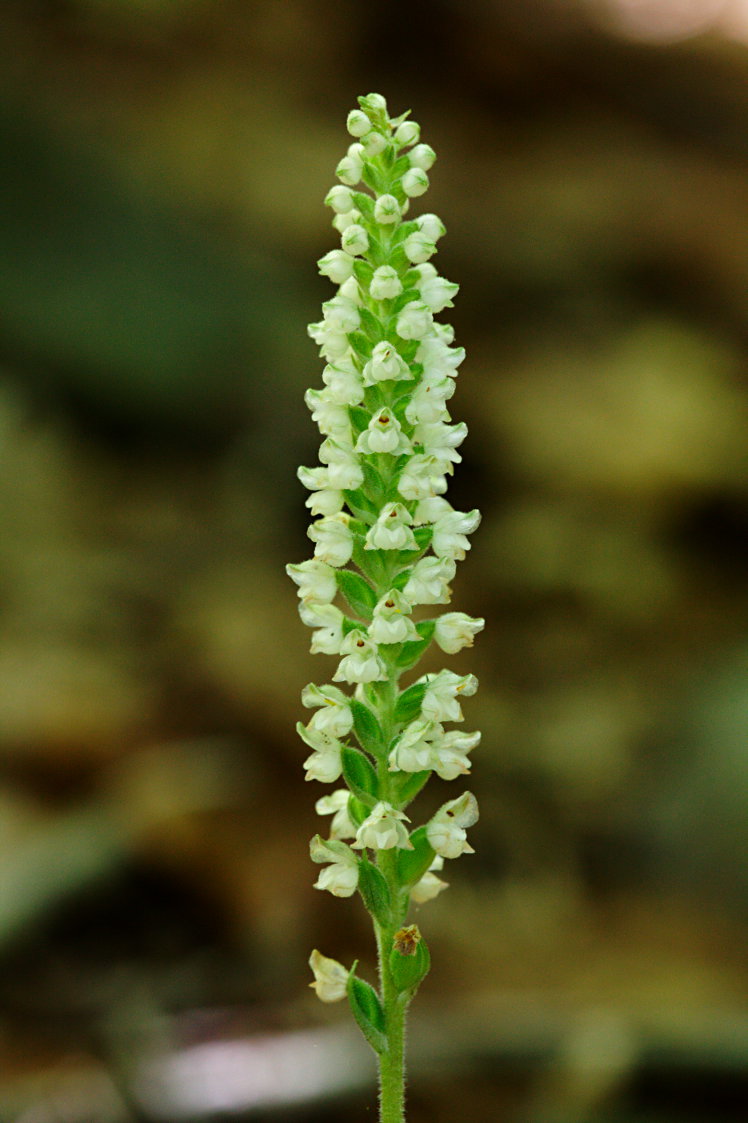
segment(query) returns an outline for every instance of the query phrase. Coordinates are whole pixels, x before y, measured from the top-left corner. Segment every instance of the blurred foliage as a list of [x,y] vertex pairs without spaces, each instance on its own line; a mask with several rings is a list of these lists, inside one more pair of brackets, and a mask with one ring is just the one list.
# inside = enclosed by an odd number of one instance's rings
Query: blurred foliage
[[[317,826],[293,728],[301,685],[325,672],[310,655],[282,564],[307,556],[306,514],[294,467],[314,461],[317,438],[301,400],[321,369],[304,329],[329,291],[313,263],[333,242],[322,202],[342,147],[344,116],[357,94],[375,88],[412,113],[439,154],[428,204],[448,225],[437,264],[462,289],[452,320],[468,353],[453,411],[472,431],[450,495],[456,507],[480,505],[485,520],[454,587],[457,607],[489,618],[481,643],[454,663],[482,679],[467,725],[485,731],[472,784],[482,804],[474,858],[459,865],[450,890],[418,915],[433,948],[434,971],[413,1015],[412,1123],[467,1117],[552,1123],[714,1123],[744,1118],[747,1085],[748,495],[748,47],[715,18],[679,31],[676,6],[594,0],[340,5],[310,0],[6,0],[2,7],[0,255],[0,1117],[10,1123],[144,1123],[221,1117],[215,1089],[246,1118],[356,1118],[372,1100],[369,1073],[352,1037],[325,1038],[342,1019],[307,993],[306,956],[315,944],[344,961],[373,954],[361,909],[314,893],[306,843]],[[304,1072],[293,1042],[309,1030],[321,1080],[298,1086],[296,1107],[261,1099],[259,1071]],[[208,1078],[213,1048],[220,1074],[233,1046],[246,1048],[245,1083]],[[344,1053],[348,1084],[324,1067],[328,1040]]]

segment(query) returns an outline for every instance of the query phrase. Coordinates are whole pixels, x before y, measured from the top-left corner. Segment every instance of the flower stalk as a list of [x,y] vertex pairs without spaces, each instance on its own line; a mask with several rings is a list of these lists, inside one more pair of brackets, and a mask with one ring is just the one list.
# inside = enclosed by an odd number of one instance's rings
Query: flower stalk
[[301,703],[315,712],[298,733],[312,752],[304,764],[307,780],[344,784],[316,801],[317,813],[331,817],[328,839],[316,834],[310,845],[311,860],[323,866],[315,886],[341,898],[359,894],[373,921],[378,953],[378,987],[315,950],[310,959],[316,994],[327,1003],[347,997],[355,1020],[377,1055],[380,1072],[380,1123],[404,1123],[405,1023],[408,1006],[430,967],[429,952],[416,924],[407,924],[410,903],[424,904],[447,887],[438,875],[445,861],[473,852],[465,833],[478,819],[477,801],[469,791],[444,804],[428,822],[415,828],[408,809],[433,773],[449,781],[470,773],[469,754],[481,738],[444,725],[464,721],[460,700],[475,693],[478,680],[446,670],[413,678],[412,671],[432,644],[449,655],[470,646],[485,622],[454,610],[433,616],[433,606],[449,604],[456,563],[465,557],[480,512],[456,512],[444,497],[467,427],[453,422],[447,408],[465,350],[453,346],[453,330],[434,318],[451,305],[458,286],[440,277],[430,261],[446,228],[433,213],[408,219],[410,202],[426,192],[435,155],[407,113],[391,119],[382,95],[370,94],[348,115],[347,128],[354,141],[337,167],[338,182],[326,196],[341,243],[318,262],[320,272],[338,286],[337,294],[323,305],[323,320],[308,327],[325,363],[322,389],[308,389],[305,399],[322,436],[318,467],[299,469],[299,478],[308,490],[314,558],[286,568],[298,588],[300,616],[312,630],[311,651],[338,657],[331,684],[306,686]]

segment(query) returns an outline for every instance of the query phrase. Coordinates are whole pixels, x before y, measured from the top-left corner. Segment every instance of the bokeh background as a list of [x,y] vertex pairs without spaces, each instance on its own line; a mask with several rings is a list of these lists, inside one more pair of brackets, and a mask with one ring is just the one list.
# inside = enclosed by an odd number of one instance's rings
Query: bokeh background
[[451,320],[468,352],[452,407],[471,429],[449,497],[457,508],[481,507],[485,518],[455,584],[455,607],[488,618],[478,645],[449,664],[482,680],[465,726],[485,731],[471,780],[483,813],[471,837],[478,852],[449,870],[450,890],[418,912],[435,964],[412,1012],[411,1123],[714,1123],[745,1119],[748,1094],[747,960],[748,898],[748,4],[743,0],[507,0],[351,3],[278,0],[4,0],[0,15],[0,1119],[6,1123],[204,1123],[226,1119],[328,1121],[374,1118],[373,1065],[343,1007],[323,1007],[307,988],[311,947],[372,972],[372,940],[360,905],[313,891],[307,841],[318,826],[294,728],[302,685],[330,674],[324,656],[312,659],[283,564],[310,554],[298,463],[314,464],[318,439],[302,401],[305,387],[320,384],[321,364],[304,328],[331,292],[313,263],[336,242],[322,201],[347,142],[343,121],[359,92],[382,91],[394,112],[410,107],[438,155],[427,203],[448,225],[436,263],[462,289]]

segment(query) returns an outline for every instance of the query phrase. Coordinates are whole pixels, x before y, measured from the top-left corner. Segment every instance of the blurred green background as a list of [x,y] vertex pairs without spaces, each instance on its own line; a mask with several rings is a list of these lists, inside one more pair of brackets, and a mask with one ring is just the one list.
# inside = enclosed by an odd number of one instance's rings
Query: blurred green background
[[[457,508],[481,507],[485,519],[455,583],[455,607],[488,618],[476,648],[449,664],[482,680],[465,726],[484,730],[472,780],[483,814],[471,837],[478,852],[449,870],[450,890],[417,913],[435,965],[413,1009],[411,1123],[719,1123],[747,1118],[748,783],[748,4],[743,0],[510,0],[351,3],[286,0],[4,0],[0,13],[0,956],[0,1120],[4,1123],[199,1123],[220,1119],[327,1121],[373,1118],[373,1065],[342,1007],[323,1008],[307,988],[311,947],[373,972],[372,940],[360,905],[315,892],[307,842],[318,825],[294,727],[302,685],[329,677],[331,661],[312,656],[283,565],[310,555],[298,463],[313,464],[318,441],[302,393],[321,381],[321,364],[304,328],[330,293],[314,262],[336,242],[322,201],[347,142],[343,121],[359,93],[384,92],[394,113],[410,107],[438,155],[427,204],[448,226],[436,264],[462,289],[451,319],[467,352],[452,410],[471,430],[449,497]],[[435,781],[421,813],[456,791]]]

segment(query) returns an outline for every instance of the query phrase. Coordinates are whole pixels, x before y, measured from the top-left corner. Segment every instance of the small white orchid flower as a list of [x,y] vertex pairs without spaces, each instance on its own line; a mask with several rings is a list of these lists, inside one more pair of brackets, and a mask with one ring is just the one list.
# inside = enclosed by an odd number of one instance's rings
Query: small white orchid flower
[[427,826],[427,839],[436,853],[445,858],[454,859],[464,853],[474,853],[473,848],[467,843],[466,829],[475,824],[479,816],[477,801],[472,793],[466,792],[460,797],[444,804],[432,818]]
[[409,820],[403,812],[398,811],[387,802],[379,801],[357,831],[356,840],[352,845],[355,850],[367,848],[382,850],[394,848],[413,849],[407,830],[403,824]]
[[355,838],[357,828],[350,817],[349,810],[350,793],[347,788],[342,788],[320,798],[315,802],[315,811],[320,815],[332,815],[330,827],[330,839],[351,839]]
[[481,618],[473,618],[461,612],[444,613],[437,618],[433,638],[442,651],[448,654],[454,654],[466,647],[472,647],[475,635],[485,627],[485,620]]
[[329,863],[321,872],[314,887],[329,891],[333,896],[344,897],[352,896],[358,886],[359,868],[357,857],[346,843],[338,840],[324,840],[316,834],[310,843],[310,856],[312,861],[318,864]]
[[341,645],[340,652],[345,655],[333,677],[334,681],[347,682],[353,684],[387,681],[387,669],[376,647],[362,630],[356,629],[348,633]]
[[413,519],[405,506],[397,503],[388,503],[382,510],[377,520],[367,534],[364,546],[365,550],[409,550],[418,548],[411,528]]
[[337,961],[324,956],[316,949],[310,954],[309,965],[314,975],[314,981],[308,985],[315,991],[319,999],[327,1004],[339,1001],[346,997],[349,972]]

